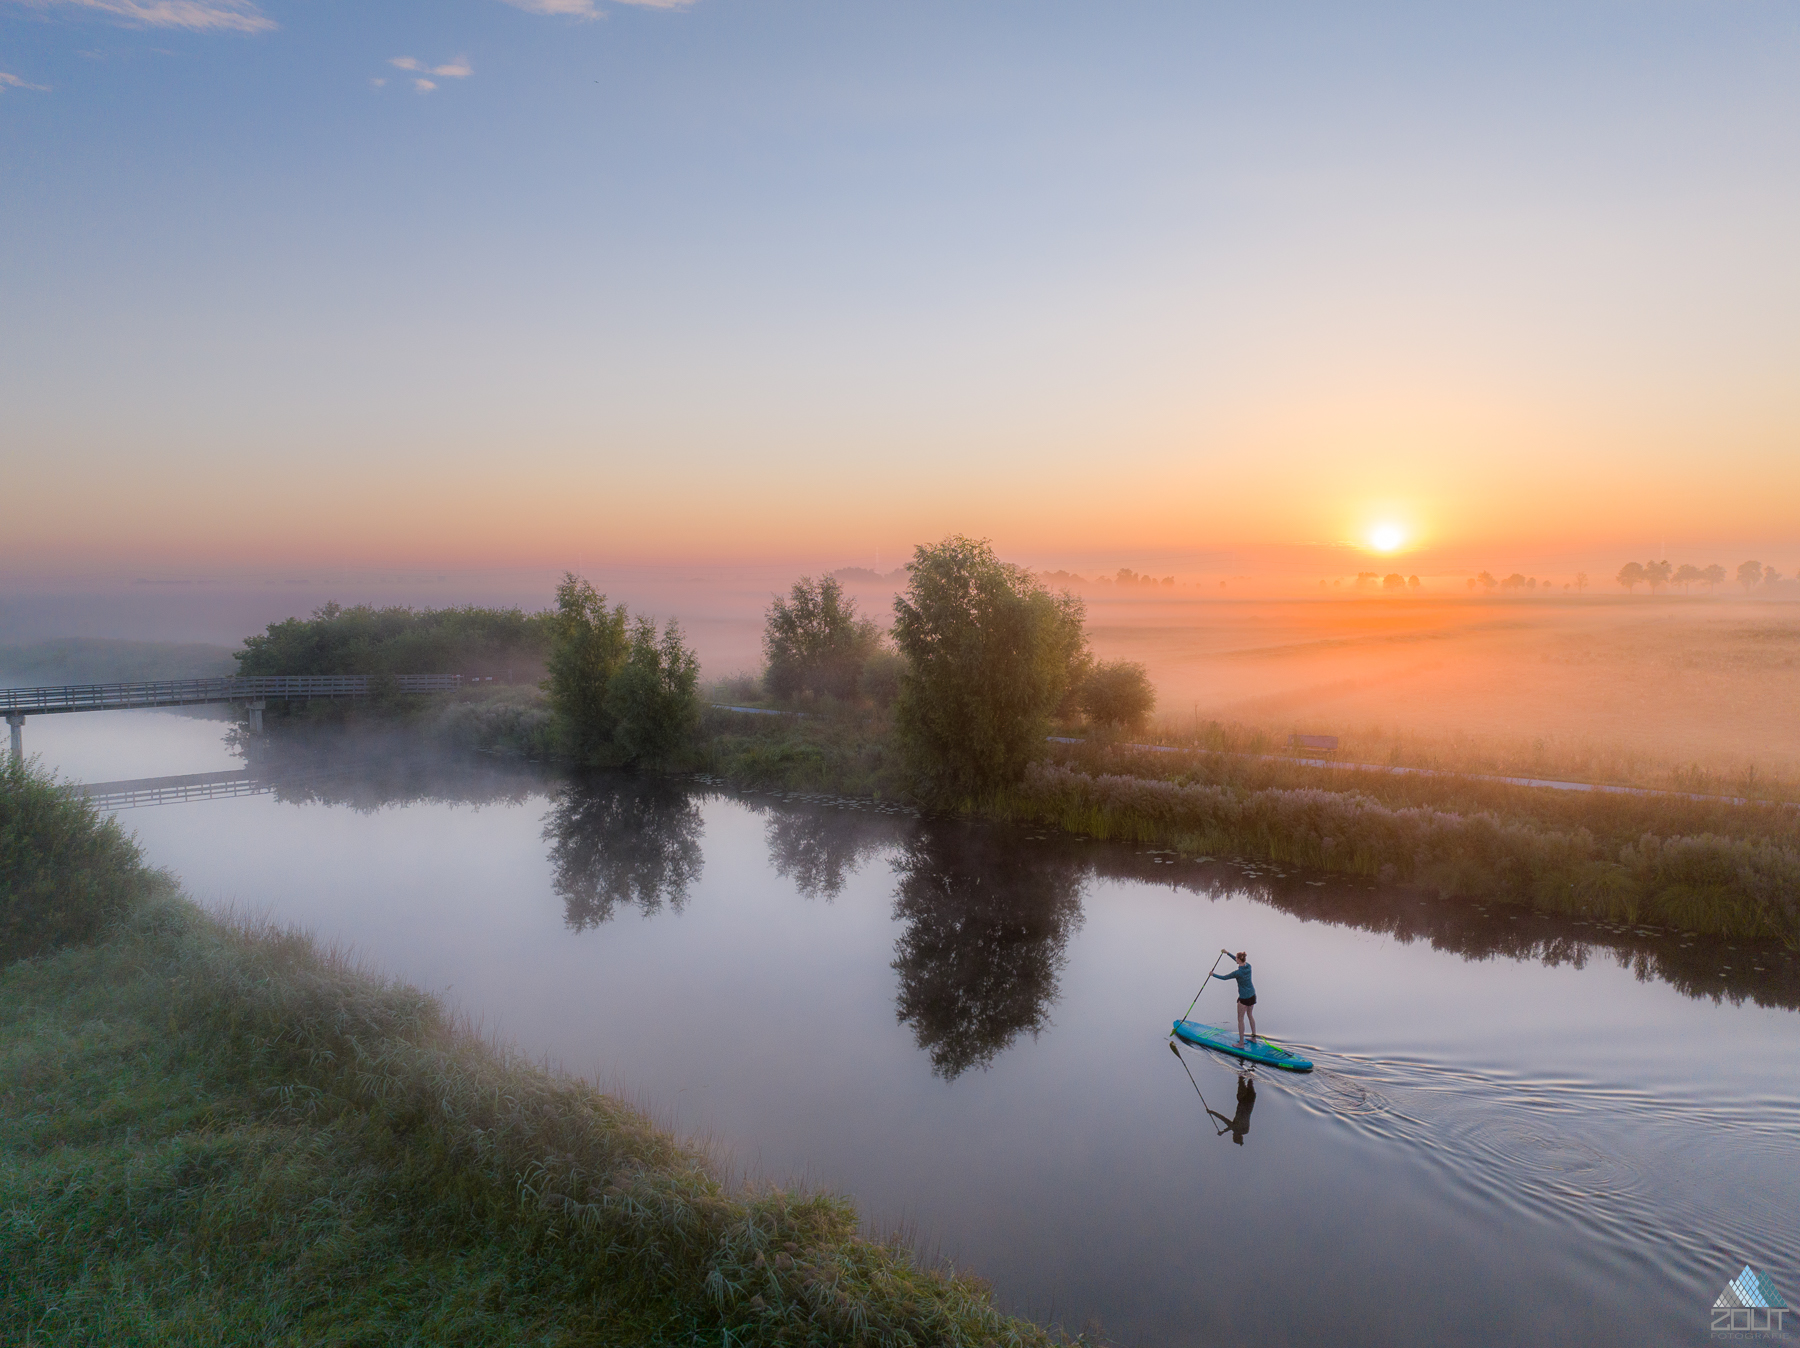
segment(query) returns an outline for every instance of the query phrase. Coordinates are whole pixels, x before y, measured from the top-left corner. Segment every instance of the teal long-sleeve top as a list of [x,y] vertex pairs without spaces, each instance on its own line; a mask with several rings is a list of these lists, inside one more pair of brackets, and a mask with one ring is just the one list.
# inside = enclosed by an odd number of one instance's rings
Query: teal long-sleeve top
[[1238,984],[1238,996],[1241,1001],[1256,996],[1251,977],[1251,965],[1246,963],[1239,966],[1234,970],[1224,973],[1215,973],[1212,977],[1225,980],[1236,980]]

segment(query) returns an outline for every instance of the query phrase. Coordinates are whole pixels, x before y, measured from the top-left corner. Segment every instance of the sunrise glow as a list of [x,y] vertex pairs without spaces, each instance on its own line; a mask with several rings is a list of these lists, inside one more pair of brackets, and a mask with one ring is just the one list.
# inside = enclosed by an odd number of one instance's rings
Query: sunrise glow
[[1385,553],[1391,553],[1398,549],[1405,540],[1405,535],[1400,526],[1392,524],[1382,524],[1377,526],[1370,532],[1370,544],[1375,550]]

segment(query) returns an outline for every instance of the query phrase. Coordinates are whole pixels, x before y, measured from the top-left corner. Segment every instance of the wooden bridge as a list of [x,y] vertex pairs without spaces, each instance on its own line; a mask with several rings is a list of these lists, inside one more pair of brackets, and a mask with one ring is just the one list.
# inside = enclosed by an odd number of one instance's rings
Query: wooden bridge
[[28,715],[188,706],[215,703],[241,703],[249,710],[253,729],[261,730],[262,714],[268,700],[360,698],[387,691],[410,693],[453,691],[472,681],[461,675],[314,675],[310,676],[225,676],[208,678],[0,689],[0,707],[11,730],[10,747],[14,758],[22,756],[22,727]]

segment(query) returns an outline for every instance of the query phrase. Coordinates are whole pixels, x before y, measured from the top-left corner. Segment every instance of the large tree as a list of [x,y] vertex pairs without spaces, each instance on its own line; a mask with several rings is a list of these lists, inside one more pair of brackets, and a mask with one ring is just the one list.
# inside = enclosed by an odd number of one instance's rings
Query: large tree
[[931,793],[943,799],[970,800],[1018,779],[1033,756],[1040,751],[1051,719],[1088,667],[1082,602],[1071,593],[1051,594],[1026,569],[999,561],[987,541],[958,536],[915,549],[906,592],[895,599],[895,641],[908,662],[897,706],[896,733],[904,755]]
[[606,599],[587,580],[567,572],[557,591],[557,603],[546,685],[551,707],[568,731],[577,758],[590,759],[610,747],[617,716],[608,704],[608,691],[613,675],[622,667],[629,649],[628,614],[624,605],[608,607]]

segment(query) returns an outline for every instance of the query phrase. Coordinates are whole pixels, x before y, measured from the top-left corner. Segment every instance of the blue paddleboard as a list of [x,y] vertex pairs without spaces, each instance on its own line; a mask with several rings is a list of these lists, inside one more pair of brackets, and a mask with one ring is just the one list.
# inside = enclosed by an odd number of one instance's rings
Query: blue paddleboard
[[1314,1066],[1312,1062],[1273,1041],[1260,1037],[1239,1046],[1237,1032],[1224,1028],[1180,1019],[1173,1024],[1173,1034],[1185,1043],[1213,1050],[1243,1059],[1297,1072],[1311,1072]]

